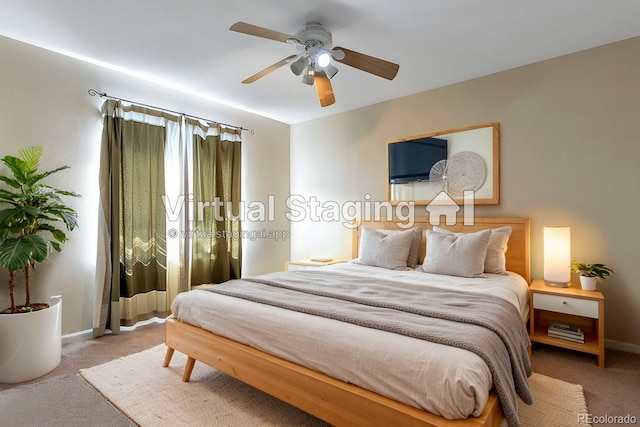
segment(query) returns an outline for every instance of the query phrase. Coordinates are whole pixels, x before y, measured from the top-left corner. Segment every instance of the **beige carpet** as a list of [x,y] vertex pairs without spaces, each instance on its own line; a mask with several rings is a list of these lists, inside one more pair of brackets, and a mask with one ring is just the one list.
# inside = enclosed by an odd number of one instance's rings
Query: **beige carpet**
[[[219,372],[201,363],[196,363],[190,383],[182,383],[181,377],[186,357],[176,351],[169,368],[161,368],[166,347],[162,345],[97,366],[79,371],[81,375],[117,407],[142,427],[209,426],[326,426],[326,423]],[[549,427],[586,426],[578,422],[578,414],[587,412],[582,386],[571,384],[535,373],[529,380],[535,402],[532,406],[518,403],[522,427],[544,426]]]

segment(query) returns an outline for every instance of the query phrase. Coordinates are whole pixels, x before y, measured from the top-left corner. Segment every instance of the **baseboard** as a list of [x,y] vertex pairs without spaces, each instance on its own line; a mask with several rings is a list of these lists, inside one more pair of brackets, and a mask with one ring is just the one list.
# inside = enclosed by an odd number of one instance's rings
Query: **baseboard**
[[[93,330],[91,329],[81,331],[65,335],[62,336],[62,345],[66,344],[88,340],[93,339]],[[146,325],[153,323],[164,323],[166,318],[159,318],[155,317],[153,318],[139,322],[132,326],[126,327],[120,327],[120,331],[124,331],[126,332],[135,330],[138,327]],[[113,332],[109,330],[106,330],[105,333],[110,334]]]
[[640,345],[638,345],[610,340],[605,340],[605,347],[615,350],[623,351],[636,354],[640,354]]
[[84,341],[89,340],[93,338],[93,332],[91,328],[87,330],[81,331],[70,334],[64,335],[62,337],[62,343],[63,345],[71,343]]

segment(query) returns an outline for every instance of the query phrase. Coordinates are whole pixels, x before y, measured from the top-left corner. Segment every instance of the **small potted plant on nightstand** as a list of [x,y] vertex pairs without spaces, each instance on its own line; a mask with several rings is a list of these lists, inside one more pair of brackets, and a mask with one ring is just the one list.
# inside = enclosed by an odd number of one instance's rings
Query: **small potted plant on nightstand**
[[574,261],[571,265],[573,271],[579,274],[582,289],[587,290],[596,290],[596,283],[598,278],[605,279],[615,272],[604,264],[600,263],[586,264]]

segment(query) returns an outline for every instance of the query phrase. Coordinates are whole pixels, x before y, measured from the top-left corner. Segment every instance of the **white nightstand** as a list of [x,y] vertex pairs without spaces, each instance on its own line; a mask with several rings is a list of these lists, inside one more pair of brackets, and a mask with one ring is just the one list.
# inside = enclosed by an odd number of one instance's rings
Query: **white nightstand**
[[335,259],[319,261],[309,259],[305,259],[301,260],[290,261],[286,263],[285,268],[286,271],[291,271],[302,270],[312,268],[316,268],[346,262],[346,260],[342,259]]
[[[553,287],[545,285],[544,280],[536,279],[532,283],[529,289],[530,294],[531,308],[529,331],[531,341],[547,344],[597,355],[598,367],[604,368],[605,364],[604,341],[604,295],[599,291],[586,291],[573,284],[567,288]],[[552,323],[558,323],[578,327],[585,333],[584,343],[568,341],[563,339],[548,336],[548,326]]]

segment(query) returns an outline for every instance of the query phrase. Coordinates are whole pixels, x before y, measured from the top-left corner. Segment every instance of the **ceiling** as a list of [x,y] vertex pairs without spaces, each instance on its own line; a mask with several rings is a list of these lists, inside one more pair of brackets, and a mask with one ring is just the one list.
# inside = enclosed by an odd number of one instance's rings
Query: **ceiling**
[[[99,1],[75,0],[0,0],[0,34],[9,37],[146,78],[188,93],[195,94],[290,124],[338,113],[632,37],[640,36],[640,2],[636,0],[548,0],[526,1],[500,0],[215,0],[121,0]],[[399,64],[399,73],[392,82],[339,63],[339,71],[332,80],[336,104],[321,108],[314,88],[304,84],[285,66],[251,84],[240,84],[243,79],[297,51],[296,46],[229,31],[229,27],[238,20],[293,35],[307,21],[319,21],[333,34],[334,46],[340,46]]]

